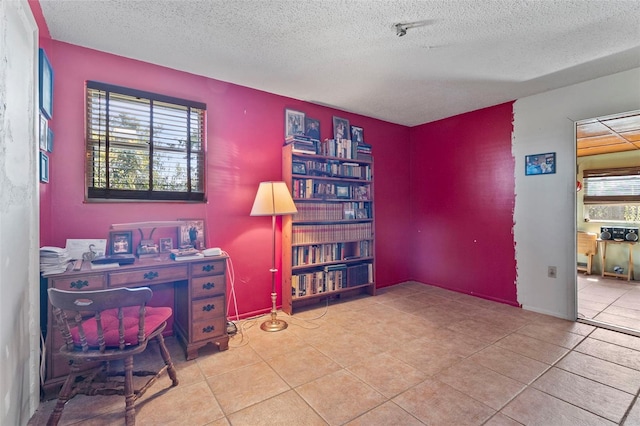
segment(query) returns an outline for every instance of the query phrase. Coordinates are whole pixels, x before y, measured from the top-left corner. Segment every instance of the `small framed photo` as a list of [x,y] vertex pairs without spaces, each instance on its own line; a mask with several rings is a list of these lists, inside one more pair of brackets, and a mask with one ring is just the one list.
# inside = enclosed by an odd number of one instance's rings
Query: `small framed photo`
[[350,189],[349,185],[344,185],[336,184],[335,187],[336,193],[336,197],[339,198],[350,198]]
[[356,210],[356,218],[359,219],[366,219],[368,218],[368,214],[367,209],[361,208],[357,209]]
[[54,73],[44,49],[40,48],[39,51],[39,102],[40,110],[47,120],[52,118],[53,100],[53,79]]
[[347,220],[351,220],[356,218],[356,213],[354,209],[350,209],[346,208],[348,209],[344,209],[343,219]]
[[109,254],[132,254],[133,250],[132,231],[111,231],[109,235]]
[[306,117],[305,120],[305,135],[314,140],[320,140],[320,121],[312,118]]
[[361,127],[353,126],[352,124],[351,129],[351,140],[354,142],[362,143],[364,142],[363,133],[363,128]]
[[295,174],[303,174],[303,175],[307,173],[306,171],[306,167],[305,163],[301,162],[292,162],[292,172]]
[[44,183],[48,183],[49,181],[49,160],[48,156],[44,153],[40,151],[40,181]]
[[165,253],[170,252],[173,248],[173,239],[169,237],[165,238],[160,238],[159,241],[159,249],[160,253]]
[[338,140],[339,139],[349,139],[350,137],[349,131],[350,127],[348,120],[334,116],[333,119],[333,125],[334,139]]
[[42,114],[40,114],[39,133],[39,148],[44,151],[48,150],[47,149],[48,135],[48,121],[46,117]]
[[206,248],[205,233],[205,224],[203,219],[177,219],[185,223],[180,226],[179,233],[179,244],[178,248],[186,248],[187,245],[199,250]]
[[47,135],[47,143],[46,150],[49,152],[53,152],[53,147],[54,135],[52,130],[50,129],[52,128],[48,128]]
[[285,138],[290,136],[299,135],[305,135],[305,115],[303,112],[287,109],[285,111]]
[[556,173],[556,153],[555,152],[551,153],[547,153],[531,155],[525,155],[525,175],[531,175],[552,174]]

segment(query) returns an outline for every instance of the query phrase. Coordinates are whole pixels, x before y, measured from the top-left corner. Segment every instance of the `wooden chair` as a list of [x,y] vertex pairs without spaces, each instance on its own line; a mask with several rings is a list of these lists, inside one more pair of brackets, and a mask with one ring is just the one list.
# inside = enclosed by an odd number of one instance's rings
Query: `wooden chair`
[[[168,307],[147,307],[146,304],[152,295],[151,289],[145,287],[132,289],[125,288],[91,291],[65,291],[52,288],[48,289],[48,295],[58,327],[66,343],[60,349],[60,356],[66,357],[69,361],[71,370],[59,394],[57,403],[48,421],[48,425],[57,425],[66,403],[77,394],[96,395],[124,395],[126,404],[125,417],[126,425],[135,425],[135,403],[166,369],[174,387],[178,384],[176,372],[162,335],[167,320],[172,314],[172,309]],[[133,356],[142,353],[152,338],[158,343],[164,366],[158,371],[133,371]],[[140,390],[134,389],[133,376],[151,376]],[[123,360],[124,371],[110,371],[110,361]],[[99,362],[99,367],[87,370],[86,363]],[[125,377],[115,381],[115,376]]]
[[587,256],[587,263],[585,267],[584,264],[578,264],[577,271],[582,271],[589,275],[592,273],[592,263],[593,257],[597,252],[597,235],[594,233],[590,233],[579,231],[577,233],[577,253]]

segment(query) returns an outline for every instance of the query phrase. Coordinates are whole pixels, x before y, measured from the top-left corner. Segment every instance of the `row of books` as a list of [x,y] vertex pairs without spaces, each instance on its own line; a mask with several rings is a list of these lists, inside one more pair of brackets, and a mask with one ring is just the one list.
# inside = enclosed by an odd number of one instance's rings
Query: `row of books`
[[303,274],[298,274],[292,275],[291,287],[292,293],[292,297],[296,298],[335,291],[341,289],[365,284],[373,282],[373,265],[369,263],[348,266],[345,264],[331,265],[326,267],[322,270]]
[[349,139],[325,139],[320,144],[318,154],[325,156],[349,159],[357,159],[357,142],[353,142]]
[[299,134],[294,135],[286,136],[284,144],[292,146],[292,152],[296,153],[309,154],[313,155],[317,154],[317,152],[319,141],[311,138],[305,135]]
[[295,198],[318,199],[333,199],[340,198],[360,200],[369,200],[371,192],[369,184],[361,185],[353,185],[341,183],[335,183],[319,181],[314,179],[302,179],[294,178],[292,184],[292,196]]
[[298,211],[294,216],[294,220],[299,221],[325,221],[349,219],[362,219],[371,218],[371,203],[362,201],[357,202],[345,202],[341,203],[337,202],[329,203],[307,203],[301,202],[296,206]]
[[356,242],[340,243],[317,244],[302,246],[296,246],[292,247],[292,266],[302,266],[326,263],[328,262],[341,261],[352,259],[356,259],[364,257],[370,257],[372,254],[372,246],[369,241],[360,241]]
[[[324,161],[306,160],[298,163],[304,164],[304,173],[299,174],[304,174],[322,176],[358,179],[371,180],[372,176],[370,165],[361,165],[357,163],[342,162],[338,160],[328,160]],[[294,167],[294,173],[296,173],[296,169]]]
[[315,225],[294,224],[292,228],[292,244],[299,245],[343,241],[343,242],[352,241],[369,240],[373,238],[373,228],[371,222],[360,222],[358,223],[323,224]]
[[359,142],[357,145],[356,150],[356,157],[359,161],[360,160],[372,161],[373,157],[372,156],[372,146],[363,142]]
[[316,154],[324,156],[367,161],[372,161],[372,146],[363,142],[359,142],[348,139],[326,139],[322,141],[317,140],[305,135],[299,134],[285,137],[284,145],[292,145],[292,152],[312,155]]

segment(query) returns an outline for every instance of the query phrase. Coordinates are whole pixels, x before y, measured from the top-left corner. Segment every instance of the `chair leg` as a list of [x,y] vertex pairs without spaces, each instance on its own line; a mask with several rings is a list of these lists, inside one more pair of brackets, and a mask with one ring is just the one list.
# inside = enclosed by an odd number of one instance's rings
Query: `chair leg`
[[167,366],[167,371],[169,376],[172,381],[172,386],[177,386],[179,382],[177,376],[176,370],[175,369],[169,352],[166,347],[164,339],[161,333],[156,336],[156,337],[162,357],[166,366]]
[[124,367],[125,371],[124,384],[125,401],[126,405],[125,414],[125,422],[127,426],[131,426],[135,425],[135,402],[136,398],[134,394],[133,373],[133,356],[129,356],[124,359]]
[[70,370],[70,372],[65,381],[59,393],[58,399],[56,405],[47,422],[47,426],[56,426],[58,423],[62,415],[62,413],[66,403],[70,400],[74,384],[79,372],[79,368],[72,363]]

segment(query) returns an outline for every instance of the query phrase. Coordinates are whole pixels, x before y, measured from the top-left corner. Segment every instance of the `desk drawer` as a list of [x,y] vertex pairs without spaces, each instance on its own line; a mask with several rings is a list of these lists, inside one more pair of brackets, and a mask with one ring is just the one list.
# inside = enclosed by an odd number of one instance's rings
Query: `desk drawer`
[[218,318],[193,322],[192,325],[192,341],[195,342],[213,338],[221,335],[226,332],[226,322],[224,317],[218,317]]
[[215,296],[224,293],[226,284],[224,275],[215,275],[206,277],[192,278],[191,283],[192,299]]
[[78,275],[73,277],[63,278],[55,278],[51,279],[53,288],[70,291],[81,290],[95,290],[104,288],[104,274],[100,274],[96,275]]
[[192,309],[193,321],[196,322],[207,319],[215,318],[219,316],[224,316],[224,312],[225,296],[221,296],[217,297],[204,299],[192,302]]
[[158,283],[184,280],[188,280],[188,270],[186,265],[178,265],[180,266],[162,267],[152,267],[130,271],[114,272],[109,272],[109,287],[125,286],[134,284],[147,285]]
[[191,270],[192,276],[198,276],[219,274],[223,274],[225,271],[225,263],[226,259],[219,259],[205,262],[191,263]]

